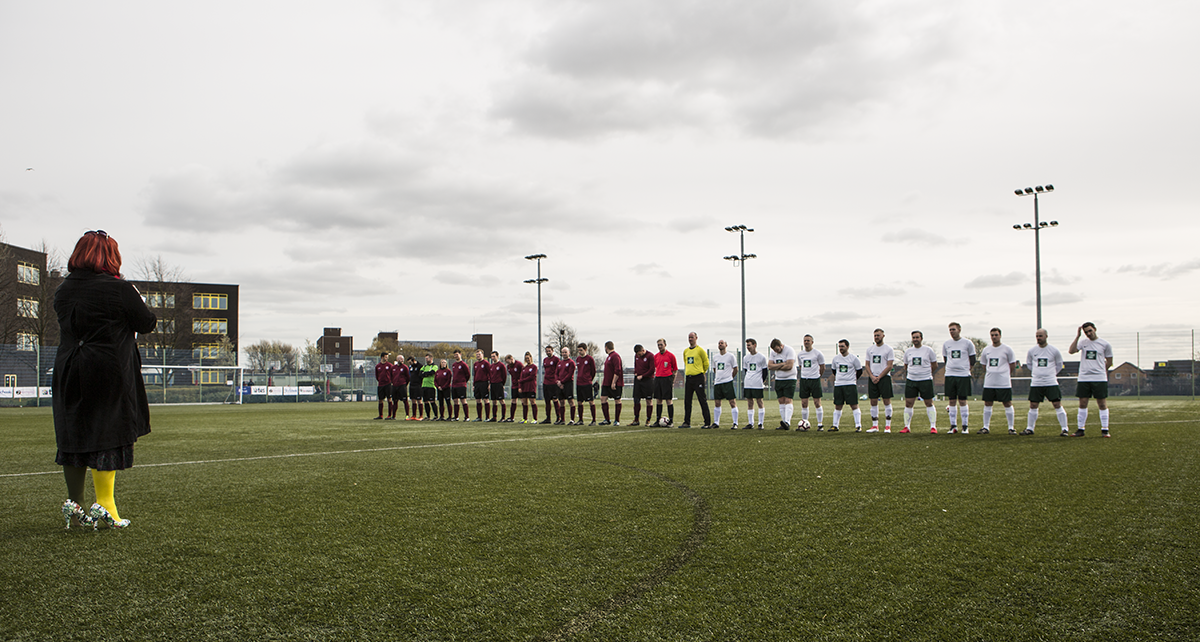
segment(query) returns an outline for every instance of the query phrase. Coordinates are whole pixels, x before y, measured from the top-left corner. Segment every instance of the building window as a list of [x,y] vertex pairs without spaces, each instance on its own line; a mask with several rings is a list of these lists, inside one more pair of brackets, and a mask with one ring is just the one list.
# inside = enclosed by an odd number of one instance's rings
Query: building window
[[226,383],[223,371],[212,370],[193,371],[193,384],[224,384]]
[[1117,380],[1119,380],[1122,378],[1122,374],[1120,373],[1115,373],[1115,377],[1113,377]]
[[220,344],[196,344],[193,349],[193,358],[198,359],[202,359],[206,358],[213,359],[220,356]]
[[17,376],[14,374],[4,374],[4,387],[10,387],[8,388],[16,387],[17,381]]
[[155,332],[160,334],[173,333],[175,332],[175,319],[163,319],[159,318],[157,322]]
[[227,319],[197,319],[193,321],[193,334],[228,334]]
[[175,308],[175,295],[171,293],[153,292],[142,295],[148,307],[155,308]]
[[35,265],[23,262],[18,262],[18,281],[23,284],[36,285],[40,285],[40,269]]
[[224,310],[228,309],[228,298],[226,294],[219,294],[199,293],[193,295],[193,309],[200,310]]
[[17,334],[17,350],[22,351],[34,351],[38,344],[38,339],[35,334],[21,332]]
[[32,299],[21,298],[17,300],[17,312],[18,316],[29,318],[39,318],[39,302]]

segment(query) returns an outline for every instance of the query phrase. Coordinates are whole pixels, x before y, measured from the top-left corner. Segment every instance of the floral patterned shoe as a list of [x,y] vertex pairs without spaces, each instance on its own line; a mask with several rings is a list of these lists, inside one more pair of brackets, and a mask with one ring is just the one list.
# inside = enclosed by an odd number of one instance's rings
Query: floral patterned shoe
[[93,521],[93,528],[97,530],[101,523],[105,524],[108,528],[118,529],[122,529],[130,525],[130,520],[126,519],[116,520],[111,515],[104,507],[97,503],[93,503],[90,512],[90,517]]
[[76,519],[78,524],[82,526],[94,526],[94,521],[89,514],[82,509],[79,505],[68,498],[64,503],[61,510],[65,521],[66,529],[70,530],[72,518]]

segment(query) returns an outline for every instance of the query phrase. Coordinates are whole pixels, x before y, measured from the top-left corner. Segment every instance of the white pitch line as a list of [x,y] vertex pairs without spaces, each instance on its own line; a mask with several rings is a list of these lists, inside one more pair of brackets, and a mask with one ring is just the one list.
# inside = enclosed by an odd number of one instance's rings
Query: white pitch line
[[[614,431],[597,433],[553,435],[479,441],[399,446],[375,448],[272,455],[250,457],[143,464],[134,467],[140,468],[193,465],[253,461],[305,457],[335,455],[367,453],[433,448],[482,445],[541,440],[569,438],[599,437],[644,432],[652,430],[665,430],[661,428],[643,428],[636,430]],[[62,470],[52,471],[21,473],[0,474],[0,478],[23,477],[56,474],[62,474]]]

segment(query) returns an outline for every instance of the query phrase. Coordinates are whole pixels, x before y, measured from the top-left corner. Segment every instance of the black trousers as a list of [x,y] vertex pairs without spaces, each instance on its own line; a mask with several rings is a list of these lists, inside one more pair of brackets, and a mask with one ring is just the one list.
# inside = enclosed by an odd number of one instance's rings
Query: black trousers
[[698,395],[698,399],[700,404],[703,416],[704,424],[706,426],[711,424],[711,414],[707,403],[707,399],[705,390],[706,378],[706,374],[696,374],[685,377],[685,409],[684,424],[690,424],[693,395]]

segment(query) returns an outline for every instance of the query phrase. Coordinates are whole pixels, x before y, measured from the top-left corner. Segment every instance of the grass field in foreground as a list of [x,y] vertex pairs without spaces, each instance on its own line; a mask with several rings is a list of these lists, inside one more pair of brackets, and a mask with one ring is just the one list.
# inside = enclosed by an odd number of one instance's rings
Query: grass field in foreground
[[[64,531],[57,510],[65,496],[48,409],[0,409],[0,489],[5,500],[0,571],[0,640],[1194,640],[1200,637],[1199,404],[1172,400],[1113,400],[1113,438],[1060,438],[1051,413],[1043,412],[1036,437],[1009,437],[998,412],[991,435],[874,435],[842,433],[571,427],[371,421],[375,404],[155,407],[154,432],[137,444],[137,466],[117,476],[117,504],[133,525],[124,531]],[[767,427],[779,421],[772,406]]]

